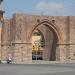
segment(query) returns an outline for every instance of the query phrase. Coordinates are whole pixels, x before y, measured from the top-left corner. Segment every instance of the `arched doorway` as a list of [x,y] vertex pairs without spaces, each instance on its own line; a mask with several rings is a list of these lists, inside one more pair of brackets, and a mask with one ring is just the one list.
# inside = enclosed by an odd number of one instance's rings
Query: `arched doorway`
[[44,37],[42,33],[38,28],[37,30],[35,30],[32,36],[32,60],[43,60],[43,49],[42,49],[44,46],[45,41]]
[[[58,43],[60,36],[59,38],[59,34],[55,25],[53,25],[50,21],[46,20],[39,22],[38,24],[34,26],[31,32],[29,37],[31,38],[38,28],[38,30],[42,30],[41,31],[42,35],[41,35],[39,31],[37,32],[37,34],[38,32],[42,39],[43,38],[44,38],[44,43],[42,47],[40,48],[43,48],[42,53],[42,58],[43,60],[54,61],[56,60],[56,44]],[[42,29],[43,28],[45,29]],[[33,54],[32,53],[32,55],[33,55]],[[43,35],[43,37],[42,36]]]

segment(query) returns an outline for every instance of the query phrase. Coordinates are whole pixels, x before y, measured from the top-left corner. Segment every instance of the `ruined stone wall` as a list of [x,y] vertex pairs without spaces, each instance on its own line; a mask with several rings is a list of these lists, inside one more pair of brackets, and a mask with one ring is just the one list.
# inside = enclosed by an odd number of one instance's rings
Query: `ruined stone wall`
[[[46,19],[52,22],[52,20],[55,20],[54,26],[56,27],[60,37],[58,43],[57,41],[56,54],[56,58],[57,62],[59,60],[63,62],[63,61],[74,60],[75,60],[75,50],[74,52],[75,46],[75,36],[74,38],[75,30],[75,17],[67,16],[42,16],[36,15],[20,14],[14,14],[13,18],[10,20],[9,21],[5,20],[4,23],[3,27],[2,40],[2,45],[3,43],[2,49],[3,53],[2,51],[3,61],[6,57],[6,55],[5,54],[9,52],[12,52],[13,58],[14,61],[16,62],[27,61],[32,60],[32,56],[31,43],[31,39],[28,38],[28,37],[32,31],[33,27],[39,24],[39,21],[41,21],[45,19]],[[44,26],[43,27],[39,26],[38,29],[42,31],[44,35],[45,39],[47,39],[47,37],[45,37],[48,31],[45,31]],[[11,50],[13,51],[8,51]],[[49,40],[49,37],[48,38]]]
[[58,60],[60,55],[60,60],[63,62],[68,60],[69,58],[69,50],[67,53],[67,51],[69,47],[68,48],[69,40],[69,22],[68,18],[70,17],[67,16],[63,17],[65,16],[60,16],[58,17],[59,16],[55,17],[55,20],[57,25],[59,29],[59,32],[61,36],[60,42],[57,46],[57,56]]
[[70,19],[70,42],[69,40],[70,44],[70,57],[71,61],[75,61],[75,17],[73,16],[71,16]]
[[31,61],[32,59],[32,53],[31,46],[32,48],[31,43],[32,42],[28,42],[27,39],[27,26],[26,22],[25,15],[14,15],[12,22],[11,20],[12,27],[11,28],[12,32],[11,32],[13,39],[12,37],[12,42],[10,43],[12,43],[13,57],[13,61],[16,63],[20,62]]
[[58,44],[57,54],[59,54],[58,57],[60,56],[61,61],[65,61],[68,57],[67,50],[68,47],[67,46],[69,40],[68,37],[68,31],[69,33],[68,28],[68,17],[58,16],[52,17],[54,16],[49,17],[51,16],[40,16],[30,15],[20,14],[16,14],[15,16],[16,20],[15,18],[16,25],[15,23],[16,27],[16,32],[17,30],[16,35],[16,42],[17,40],[20,41],[20,40],[17,39],[21,38],[21,41],[24,40],[25,41],[29,41],[27,37],[30,33],[33,27],[37,25],[38,23],[38,19],[41,21],[45,19],[47,19],[51,21],[54,19],[55,21],[55,25],[58,30],[58,31],[60,34],[61,39],[60,37]]

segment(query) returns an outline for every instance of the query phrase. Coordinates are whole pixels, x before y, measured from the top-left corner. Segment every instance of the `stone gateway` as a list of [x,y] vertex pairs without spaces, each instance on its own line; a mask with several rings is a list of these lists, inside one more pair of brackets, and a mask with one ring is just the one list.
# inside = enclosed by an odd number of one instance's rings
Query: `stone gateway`
[[0,29],[0,59],[3,61],[7,61],[8,56],[11,55],[12,59],[12,61],[16,63],[25,62],[30,62],[34,60],[53,61],[61,61],[59,62],[73,61],[74,63],[75,59],[75,16],[52,16],[36,15],[30,15],[26,14],[18,13],[13,14],[13,16],[12,18],[8,20],[3,18],[3,12],[4,11],[0,10],[0,21],[2,25],[2,27]]

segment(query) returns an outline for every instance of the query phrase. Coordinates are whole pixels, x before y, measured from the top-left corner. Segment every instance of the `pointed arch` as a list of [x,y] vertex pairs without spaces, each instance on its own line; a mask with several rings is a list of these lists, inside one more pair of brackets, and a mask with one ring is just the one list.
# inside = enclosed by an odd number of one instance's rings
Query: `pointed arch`
[[60,33],[59,35],[58,29],[55,24],[50,21],[46,19],[45,19],[41,21],[35,25],[33,25],[33,27],[29,34],[28,35],[29,41],[31,38],[33,33],[39,26],[43,25],[47,27],[52,31],[55,36],[57,40],[58,43],[61,38]]

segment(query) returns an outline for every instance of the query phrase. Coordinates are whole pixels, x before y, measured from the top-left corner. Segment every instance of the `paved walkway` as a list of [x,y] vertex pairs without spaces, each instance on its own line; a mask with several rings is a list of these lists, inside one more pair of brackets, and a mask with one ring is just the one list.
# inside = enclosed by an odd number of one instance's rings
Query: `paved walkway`
[[75,75],[75,64],[43,64],[45,65],[41,64],[34,64],[36,65],[32,64],[34,65],[29,64],[25,65],[27,64],[24,65],[20,64],[16,65],[18,64],[0,64],[0,75]]

